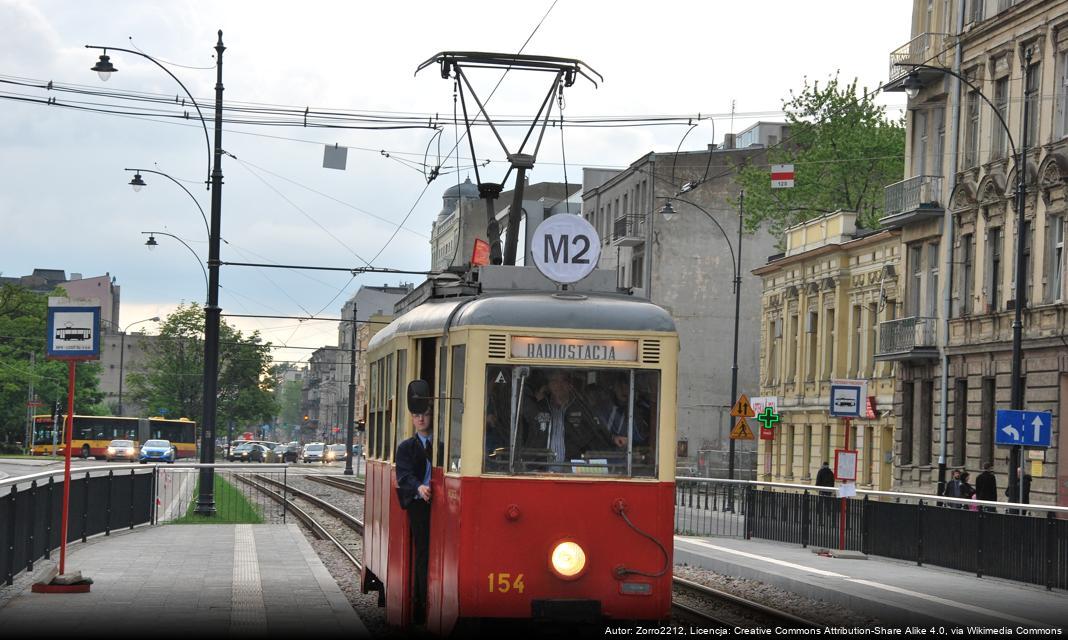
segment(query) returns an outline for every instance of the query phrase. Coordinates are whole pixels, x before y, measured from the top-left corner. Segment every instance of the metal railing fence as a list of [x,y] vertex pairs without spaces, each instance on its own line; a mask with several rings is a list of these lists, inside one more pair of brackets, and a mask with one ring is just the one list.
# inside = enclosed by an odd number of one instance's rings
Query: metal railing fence
[[937,346],[937,319],[930,317],[917,317],[913,316],[879,323],[879,343],[876,350],[876,355],[885,355],[909,352],[917,348],[933,348]]
[[1063,507],[966,500],[926,495],[860,490],[857,496],[841,500],[833,489],[778,483],[737,481],[702,478],[676,478],[676,533],[685,535],[757,538],[807,546],[839,548],[843,507],[845,511],[845,548],[869,554],[933,565],[1061,589],[1068,589],[1068,508]]
[[[148,524],[211,521],[234,523],[285,522],[287,475],[286,465],[192,464],[158,465],[126,464],[72,468],[67,542],[86,541],[90,537]],[[35,562],[49,558],[60,545],[63,493],[63,473],[61,469],[0,480],[0,584],[13,585],[15,577],[23,571],[33,571]],[[194,514],[198,493],[200,467],[213,467],[217,514],[209,520]],[[255,487],[255,474],[281,482],[281,501],[276,501]]]

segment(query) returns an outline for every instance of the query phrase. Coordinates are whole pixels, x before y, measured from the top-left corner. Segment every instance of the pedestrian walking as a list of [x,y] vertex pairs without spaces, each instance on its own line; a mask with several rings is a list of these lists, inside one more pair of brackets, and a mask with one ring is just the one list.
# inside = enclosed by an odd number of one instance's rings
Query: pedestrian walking
[[[951,478],[946,484],[942,494],[944,497],[955,498],[961,498],[960,489],[962,469],[953,469]],[[954,508],[960,508],[961,505],[954,503],[950,503],[950,506]]]

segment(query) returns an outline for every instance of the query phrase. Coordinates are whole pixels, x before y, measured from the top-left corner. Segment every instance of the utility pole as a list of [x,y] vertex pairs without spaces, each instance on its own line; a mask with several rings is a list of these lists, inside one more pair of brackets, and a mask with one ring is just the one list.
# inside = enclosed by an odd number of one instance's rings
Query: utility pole
[[357,373],[356,358],[358,349],[357,324],[357,307],[354,301],[351,322],[351,331],[352,347],[350,357],[350,376],[346,431],[346,463],[343,475],[353,475],[353,454],[352,454],[354,435],[356,388],[356,377]]

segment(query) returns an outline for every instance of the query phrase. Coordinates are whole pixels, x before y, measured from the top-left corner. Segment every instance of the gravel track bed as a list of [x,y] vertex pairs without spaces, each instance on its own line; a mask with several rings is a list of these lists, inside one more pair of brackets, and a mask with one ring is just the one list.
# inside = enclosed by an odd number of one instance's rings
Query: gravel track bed
[[[855,626],[872,627],[881,625],[878,620],[845,608],[840,605],[809,598],[756,581],[719,574],[704,569],[683,565],[676,565],[673,572],[676,576],[781,610],[822,625],[851,627]],[[757,624],[768,624],[766,618],[758,613],[750,613],[748,622],[739,623],[739,626],[753,626]],[[687,594],[685,604],[696,598]],[[700,609],[700,605],[690,605]]]
[[[408,636],[386,625],[384,609],[378,606],[378,593],[361,594],[359,586],[359,575],[353,566],[337,549],[331,541],[317,539],[302,525],[306,537],[373,637],[380,638],[400,638]],[[363,516],[363,496],[332,487],[303,478],[300,472],[288,474],[288,483],[292,486],[329,502],[362,520]],[[362,561],[362,540],[357,533],[334,517],[304,500],[297,498],[299,506],[309,512],[328,531],[342,542],[353,556]]]

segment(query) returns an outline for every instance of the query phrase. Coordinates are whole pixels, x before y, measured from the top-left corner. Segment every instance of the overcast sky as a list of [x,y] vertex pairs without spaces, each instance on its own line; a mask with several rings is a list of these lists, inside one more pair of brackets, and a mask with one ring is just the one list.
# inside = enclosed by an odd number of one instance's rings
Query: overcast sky
[[[109,52],[118,72],[105,84],[90,69],[100,52],[84,49],[86,44],[139,49],[168,64],[212,118],[216,31],[223,29],[225,101],[339,111],[370,111],[452,117],[453,87],[433,66],[414,76],[417,65],[441,51],[518,51],[530,37],[523,53],[579,58],[605,77],[599,88],[581,80],[566,91],[565,116],[708,115],[686,139],[683,149],[699,149],[758,120],[779,120],[782,99],[809,79],[823,79],[836,72],[873,89],[886,79],[890,52],[910,39],[910,0],[791,2],[533,0],[525,3],[461,0],[452,2],[252,1],[0,0],[0,79],[178,96],[181,87],[149,61],[127,53]],[[122,288],[121,325],[168,312],[181,302],[204,302],[204,280],[191,252],[168,237],[150,254],[141,231],[162,230],[180,237],[206,260],[206,231],[195,205],[177,186],[158,176],[144,175],[149,186],[135,195],[124,167],[156,168],[182,181],[208,212],[207,149],[200,123],[99,114],[0,98],[1,275],[20,277],[39,267],[114,277]],[[435,140],[431,129],[367,131],[227,124],[223,136],[225,180],[222,214],[223,260],[348,267],[365,265],[418,270],[429,267],[429,226],[441,209],[441,191],[472,173],[468,143],[459,148],[461,172],[450,168],[428,185],[416,163],[438,164],[456,166],[452,124]],[[220,297],[223,313],[338,316],[341,304],[363,284],[396,284],[396,276],[223,267]],[[624,167],[647,151],[674,151],[687,126],[565,129],[549,129],[530,181],[564,180],[580,181],[582,166]],[[227,319],[245,331],[258,330],[273,343],[306,348],[336,343],[336,323],[262,319]],[[534,114],[548,86],[545,74],[511,72],[487,106],[490,116]],[[7,84],[0,84],[0,95],[55,99],[64,104],[106,102],[100,97]],[[476,136],[475,157],[494,161],[482,170],[484,180],[499,180],[504,175],[503,150],[483,133]],[[323,144],[349,146],[347,171],[322,169]],[[483,99],[501,75],[485,71],[473,78]],[[304,360],[310,350],[278,349],[278,360]],[[905,102],[902,93],[879,98],[898,115]]]

